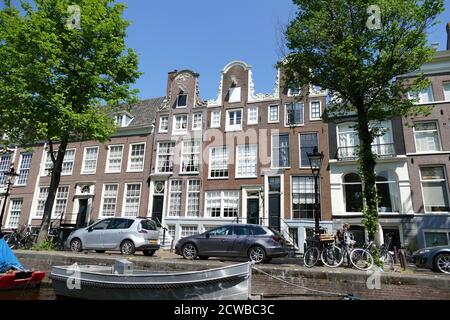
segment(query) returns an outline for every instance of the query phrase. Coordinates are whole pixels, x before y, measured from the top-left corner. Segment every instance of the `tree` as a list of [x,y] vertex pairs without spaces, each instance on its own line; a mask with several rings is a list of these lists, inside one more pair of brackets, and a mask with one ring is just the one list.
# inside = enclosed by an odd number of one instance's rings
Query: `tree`
[[71,141],[90,140],[105,141],[117,129],[111,116],[121,103],[129,104],[135,101],[137,91],[130,88],[139,76],[137,54],[125,45],[126,30],[129,24],[122,16],[125,6],[112,0],[35,0],[33,5],[22,0],[21,8],[13,7],[6,0],[4,9],[0,11],[0,131],[8,137],[4,143],[12,142],[27,145],[38,142],[46,142],[53,165],[48,197],[46,201],[38,242],[45,240],[48,232],[55,196],[60,180],[63,161],[67,145]]
[[378,202],[375,171],[376,156],[371,150],[375,138],[383,133],[373,122],[387,120],[397,116],[405,117],[413,114],[426,113],[428,109],[416,107],[415,102],[405,98],[407,91],[420,89],[426,87],[427,81],[423,75],[408,83],[397,76],[414,71],[433,58],[434,50],[427,45],[427,28],[433,26],[437,15],[444,10],[442,0],[293,0],[298,9],[296,16],[289,24],[285,32],[289,53],[280,65],[286,70],[286,82],[301,88],[311,85],[329,89],[329,104],[324,119],[330,122],[343,115],[354,114],[357,119],[356,129],[359,135],[360,145],[358,149],[360,171],[364,188],[363,192],[365,201],[363,223],[370,239],[374,239],[378,228]]

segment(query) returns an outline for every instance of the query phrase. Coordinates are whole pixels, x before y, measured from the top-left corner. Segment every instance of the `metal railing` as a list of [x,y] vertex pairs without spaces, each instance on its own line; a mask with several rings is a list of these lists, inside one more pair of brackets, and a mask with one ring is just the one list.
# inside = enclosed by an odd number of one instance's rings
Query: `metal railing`
[[[335,159],[340,160],[354,160],[358,159],[359,147],[358,145],[354,146],[339,147],[336,152]],[[378,157],[382,158],[386,158],[395,157],[396,155],[395,147],[394,143],[388,143],[386,144],[376,144],[372,145],[372,150]]]
[[164,225],[161,222],[158,217],[152,217],[151,219],[156,221],[157,227],[161,228],[163,230],[163,234],[162,245],[163,246],[165,245],[166,233],[168,232],[168,228]]

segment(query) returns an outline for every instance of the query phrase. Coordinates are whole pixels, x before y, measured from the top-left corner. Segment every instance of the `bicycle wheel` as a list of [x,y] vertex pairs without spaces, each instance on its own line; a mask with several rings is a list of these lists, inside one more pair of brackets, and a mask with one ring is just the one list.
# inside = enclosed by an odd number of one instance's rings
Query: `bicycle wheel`
[[312,247],[308,248],[304,255],[304,265],[309,268],[312,267],[317,264],[320,254],[319,249],[316,247]]
[[392,254],[388,252],[387,252],[382,256],[381,255],[380,259],[383,263],[383,268],[385,271],[389,271],[394,270],[394,258]]
[[371,254],[366,250],[364,249],[358,248],[351,251],[350,256],[350,260],[353,266],[360,270],[367,271],[365,270],[370,270],[373,266],[373,258]]
[[343,260],[343,254],[340,248],[334,245],[330,245],[325,248],[321,253],[321,259],[324,264],[325,265],[331,268],[339,267],[342,264]]

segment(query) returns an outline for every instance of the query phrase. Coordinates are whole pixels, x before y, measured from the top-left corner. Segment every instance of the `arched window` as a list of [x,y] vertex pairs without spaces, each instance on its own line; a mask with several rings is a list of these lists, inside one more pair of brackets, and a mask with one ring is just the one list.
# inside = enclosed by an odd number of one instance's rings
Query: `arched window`
[[363,203],[362,186],[361,180],[358,174],[354,173],[349,173],[344,176],[343,181],[343,187],[346,212],[361,212],[363,207]]
[[377,191],[379,198],[379,212],[400,212],[399,203],[400,204],[398,183],[396,175],[392,172],[388,171],[384,171],[377,174],[376,179]]

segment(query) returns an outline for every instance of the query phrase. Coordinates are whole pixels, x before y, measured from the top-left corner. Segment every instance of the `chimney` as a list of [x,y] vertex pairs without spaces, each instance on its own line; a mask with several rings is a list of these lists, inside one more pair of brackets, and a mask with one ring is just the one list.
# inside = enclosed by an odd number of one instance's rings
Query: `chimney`
[[178,70],[175,70],[170,72],[169,71],[168,76],[166,92],[166,97],[169,97],[172,83],[175,77],[178,72]]
[[447,46],[446,50],[450,50],[450,22],[448,23],[447,24],[447,28],[446,26],[447,34]]

